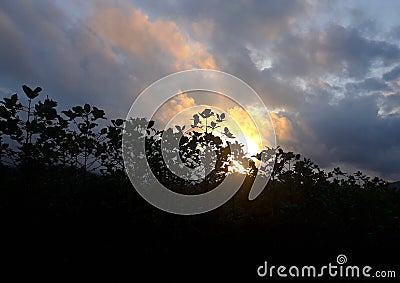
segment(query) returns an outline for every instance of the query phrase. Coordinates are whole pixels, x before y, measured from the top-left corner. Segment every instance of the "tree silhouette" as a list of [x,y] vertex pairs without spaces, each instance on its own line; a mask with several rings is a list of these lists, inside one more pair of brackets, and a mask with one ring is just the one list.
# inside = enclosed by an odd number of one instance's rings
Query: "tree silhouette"
[[[253,177],[257,174],[268,176],[270,171],[272,181],[303,186],[329,185],[365,188],[376,188],[385,186],[385,182],[378,178],[371,179],[359,171],[354,174],[345,174],[338,167],[326,173],[310,160],[292,152],[285,152],[280,148],[274,149],[268,148],[250,158],[243,150],[243,145],[235,141],[235,135],[223,124],[226,120],[225,113],[215,113],[210,107],[193,115],[191,129],[186,130],[184,126],[175,125],[175,129],[158,130],[154,121],[147,121],[143,118],[136,118],[126,122],[122,119],[112,119],[106,127],[99,128],[99,120],[106,119],[104,111],[88,104],[73,107],[60,113],[57,109],[57,102],[47,97],[42,101],[35,101],[43,89],[37,86],[34,90],[24,84],[22,88],[28,99],[28,106],[23,106],[17,94],[2,99],[0,107],[0,160],[3,167],[19,168],[28,175],[40,169],[53,170],[57,168],[63,170],[68,169],[75,173],[75,177],[85,182],[88,172],[110,177],[118,175],[120,179],[126,179],[122,157],[122,136],[124,129],[132,138],[146,142],[146,153],[130,147],[133,156],[146,156],[152,170],[162,182],[173,188],[183,188],[195,183],[199,193],[211,189],[223,180],[226,174],[237,173],[233,169],[235,164],[243,168],[242,172]],[[206,161],[213,166],[206,178],[194,181],[193,176],[186,176],[190,181],[175,176],[168,168],[178,162],[177,156],[189,168],[199,168],[199,176],[204,167],[204,158],[210,151],[213,159]],[[162,141],[177,144],[178,148],[169,147],[167,164],[162,154],[161,147]],[[258,159],[261,163],[260,169],[256,169],[254,159]],[[263,152],[269,160],[260,160]],[[140,172],[143,178],[151,172]],[[133,168],[140,170],[131,159]],[[217,132],[217,128],[222,128],[220,137]],[[271,159],[274,163],[272,171]]]
[[[132,168],[127,169],[135,176],[142,177],[145,184],[148,180],[145,178],[151,173],[142,171],[145,166],[142,164],[137,164],[134,157],[140,157],[146,155],[146,160],[149,162],[152,172],[163,185],[176,192],[191,194],[203,193],[216,187],[226,176],[233,160],[247,167],[248,165],[243,148],[237,141],[232,144],[224,140],[213,131],[219,127],[219,124],[224,122],[225,113],[216,114],[217,119],[208,123],[209,119],[214,116],[214,112],[210,109],[205,109],[201,113],[193,115],[193,123],[190,130],[185,132],[185,126],[175,125],[176,132],[171,128],[164,130],[155,129],[156,125],[152,120],[147,126],[147,122],[144,118],[133,119],[126,121],[125,134],[131,139],[143,141],[146,145],[146,152],[141,152],[131,144],[128,143],[124,145],[127,151],[131,153],[132,159],[126,164],[132,164]],[[181,161],[183,166],[194,170],[188,170],[185,176],[178,176],[169,169],[179,167]],[[163,153],[162,149],[162,144],[166,149]],[[225,133],[230,131],[225,126]],[[204,121],[205,127],[204,131],[202,126]],[[204,170],[208,173],[204,176]],[[211,128],[211,132],[207,130]],[[140,172],[137,176],[136,172]]]
[[[209,108],[193,115],[189,129],[179,125],[166,129],[157,129],[157,122],[139,118],[106,120],[105,112],[97,107],[86,104],[62,111],[58,110],[57,102],[47,97],[41,99],[41,87],[32,89],[24,85],[23,91],[27,97],[27,104],[15,94],[0,100],[0,175],[2,182],[0,193],[0,209],[3,215],[12,215],[15,222],[20,223],[21,219],[29,219],[36,229],[40,222],[47,228],[56,224],[79,223],[83,227],[93,222],[103,229],[118,225],[131,227],[135,231],[131,237],[141,234],[146,244],[135,249],[135,253],[150,254],[158,249],[173,252],[170,248],[157,246],[160,241],[159,233],[178,246],[187,246],[196,242],[208,242],[210,237],[218,243],[232,241],[231,246],[237,249],[239,241],[250,242],[256,237],[266,241],[292,243],[295,247],[300,241],[321,249],[339,241],[357,245],[370,246],[376,243],[385,243],[390,249],[396,245],[400,229],[398,218],[400,211],[400,194],[387,188],[388,183],[378,177],[370,178],[361,172],[343,173],[339,167],[327,172],[307,158],[293,152],[286,152],[281,148],[266,148],[250,157],[228,127],[225,114],[216,112]],[[133,189],[125,171],[147,186],[151,174],[172,191],[187,194],[200,194],[214,189],[230,174],[246,174],[245,180],[237,194],[222,207],[203,216],[189,218],[171,217],[150,206]],[[271,177],[266,189],[252,202],[248,202],[248,194],[255,176]],[[181,164],[188,168],[186,175],[177,176],[172,169]],[[144,149],[124,141],[123,135],[144,144]],[[143,162],[148,162],[149,168],[143,166]],[[241,235],[237,239],[231,235]]]

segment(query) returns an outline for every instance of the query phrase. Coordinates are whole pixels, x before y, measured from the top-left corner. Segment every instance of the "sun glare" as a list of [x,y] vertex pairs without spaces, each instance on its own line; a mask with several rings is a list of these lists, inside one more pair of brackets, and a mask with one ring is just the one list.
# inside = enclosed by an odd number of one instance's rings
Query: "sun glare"
[[246,137],[247,148],[247,152],[252,155],[254,155],[260,152],[260,147],[258,142],[254,140],[249,137]]

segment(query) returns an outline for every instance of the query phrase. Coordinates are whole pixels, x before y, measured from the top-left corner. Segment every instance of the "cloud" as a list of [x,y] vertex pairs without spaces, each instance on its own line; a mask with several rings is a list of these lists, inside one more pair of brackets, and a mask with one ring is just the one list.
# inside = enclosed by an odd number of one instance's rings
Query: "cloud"
[[400,65],[399,65],[395,67],[388,72],[384,73],[382,77],[385,81],[391,81],[396,80],[400,78]]
[[72,28],[65,28],[71,24],[69,19],[53,2],[43,1],[35,3],[21,0],[20,5],[8,2],[3,5],[3,10],[0,16],[3,22],[7,21],[7,25],[1,25],[2,33],[2,42],[7,43],[1,45],[5,50],[0,51],[0,71],[1,77],[14,81],[18,85],[24,84],[41,85],[46,93],[49,93],[64,104],[91,101],[100,94],[112,93],[115,85],[123,84],[112,74],[119,74],[114,54],[99,42],[97,38],[84,26],[79,26]]
[[123,116],[129,111],[126,107],[132,103],[135,96],[145,87],[162,77],[175,71],[194,67],[205,68],[217,68],[214,58],[202,44],[189,38],[173,21],[150,20],[148,16],[128,3],[114,6],[108,2],[91,2],[90,9],[78,17],[51,1],[32,2],[20,1],[20,5],[8,2],[4,3],[0,11],[2,42],[0,49],[0,85],[13,86],[12,92],[22,84],[41,85],[46,92],[56,99],[61,101],[61,107],[87,102],[106,107],[110,116]]
[[[297,0],[291,1],[286,0],[280,1],[260,1],[254,0],[238,1],[227,6],[225,1],[217,0],[191,1],[178,2],[174,1],[166,1],[140,0],[136,2],[139,7],[150,13],[155,17],[162,17],[177,22],[182,26],[191,26],[193,22],[197,22],[212,21],[214,29],[212,42],[215,47],[224,41],[228,45],[233,43],[246,45],[248,42],[258,46],[265,45],[266,40],[271,40],[279,37],[301,21],[305,17],[310,14],[315,4],[310,1],[301,1]],[[222,40],[217,42],[218,38]]]
[[278,44],[274,48],[274,54],[277,56],[273,63],[276,70],[283,75],[294,77],[298,76],[302,77],[319,76],[325,74],[334,74],[341,77],[363,78],[364,76],[368,75],[374,63],[379,63],[385,66],[390,66],[395,63],[400,59],[400,48],[396,45],[386,41],[378,40],[372,40],[365,37],[356,29],[346,28],[337,24],[331,24],[322,31],[316,30],[300,34],[291,34],[286,37]]
[[395,39],[400,39],[400,25],[399,25],[392,27],[392,28],[390,32],[390,36]]
[[[302,153],[320,162],[322,166],[330,166],[334,164],[343,164],[350,167],[357,168],[362,168],[377,172],[385,172],[386,176],[396,175],[400,171],[399,154],[400,142],[400,136],[396,128],[400,127],[400,115],[383,118],[378,115],[379,110],[378,101],[381,96],[377,95],[371,95],[369,96],[348,96],[341,100],[336,104],[321,104],[317,102],[312,103],[314,109],[308,113],[304,110],[298,118],[303,124],[307,125],[307,129],[311,129],[313,138],[311,139],[299,140],[298,143],[305,143],[301,145]],[[306,133],[299,132],[298,136],[306,136]]]
[[271,112],[271,116],[277,137],[278,145],[282,144],[287,145],[293,144],[296,140],[294,136],[294,130],[291,121],[281,113]]
[[201,19],[201,20],[193,22],[191,26],[192,29],[195,37],[200,39],[203,40],[209,40],[211,37],[215,29],[215,22],[209,19]]
[[89,21],[89,27],[108,44],[113,48],[127,52],[134,56],[144,57],[150,60],[158,59],[161,63],[163,57],[168,60],[170,56],[174,61],[172,62],[177,70],[199,67],[216,69],[217,67],[211,54],[206,50],[197,42],[191,42],[173,21],[150,21],[148,16],[131,6],[127,5],[123,11],[112,6],[99,8]]
[[366,79],[360,82],[354,83],[347,83],[345,87],[347,91],[354,93],[362,93],[378,91],[390,91],[391,89],[382,79],[376,78],[366,78]]
[[389,95],[382,97],[381,96],[381,101],[380,105],[379,114],[384,117],[389,116],[393,116],[393,118],[399,118],[400,114],[400,93],[397,93]]
[[[170,100],[164,104],[156,114],[156,119],[164,124],[170,122],[170,119],[188,109],[197,105],[194,98],[190,97],[185,93],[180,93]],[[187,124],[190,118],[193,113],[190,112],[182,117],[180,117],[178,121],[174,121],[176,125]]]

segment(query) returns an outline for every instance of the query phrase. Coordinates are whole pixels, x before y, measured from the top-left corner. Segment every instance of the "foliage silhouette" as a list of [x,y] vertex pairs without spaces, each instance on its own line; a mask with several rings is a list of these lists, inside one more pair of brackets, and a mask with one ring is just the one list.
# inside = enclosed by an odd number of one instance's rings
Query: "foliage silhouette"
[[[218,185],[233,166],[234,161],[251,177],[264,174],[273,168],[266,163],[257,170],[254,165],[254,159],[260,160],[261,152],[249,158],[243,150],[243,146],[236,141],[230,142],[235,137],[225,125],[222,134],[228,141],[212,133],[225,121],[225,113],[215,113],[210,109],[205,109],[200,113],[193,115],[192,130],[185,131],[185,126],[175,125],[176,133],[173,129],[159,130],[155,128],[155,122],[137,118],[126,121],[122,119],[113,119],[107,127],[99,128],[98,120],[105,119],[105,111],[88,104],[73,107],[60,113],[56,110],[57,102],[47,98],[32,105],[32,100],[39,96],[43,88],[37,87],[33,90],[24,84],[23,90],[28,99],[28,106],[22,106],[17,94],[1,100],[0,113],[0,150],[1,167],[13,168],[33,177],[37,168],[62,172],[74,172],[75,181],[82,184],[86,182],[88,172],[95,173],[90,175],[121,179],[126,179],[122,157],[122,136],[124,128],[134,137],[145,141],[146,152],[139,152],[134,148],[130,148],[134,157],[146,154],[152,171],[162,183],[173,189],[188,193],[202,193]],[[335,167],[332,172],[326,173],[310,160],[292,152],[284,152],[280,147],[276,149],[267,149],[263,150],[267,155],[276,157],[271,179],[279,184],[290,184],[297,187],[323,186],[330,185],[344,187],[371,188],[382,188],[386,186],[385,182],[378,178],[371,179],[359,172],[349,176]],[[170,171],[167,163],[176,163],[177,157],[189,168],[195,168],[204,164],[205,148],[213,152],[214,156],[210,163],[214,166],[205,180],[197,181],[183,179],[176,176]],[[170,150],[168,158],[164,158],[161,151],[161,141],[175,142],[180,148]],[[140,172],[140,176],[146,176],[151,172]],[[197,184],[190,192],[186,187]],[[133,170],[141,171],[137,165]],[[208,122],[212,117],[217,117],[209,123]],[[60,177],[56,174],[53,178]],[[205,170],[201,166],[200,171]]]
[[[340,248],[348,247],[379,251],[395,251],[399,248],[398,238],[400,234],[400,194],[387,188],[387,182],[377,177],[371,178],[360,172],[349,174],[342,172],[338,167],[327,173],[310,160],[298,154],[280,149],[263,149],[267,156],[274,156],[274,168],[267,160],[261,161],[261,152],[250,157],[243,151],[243,146],[234,139],[234,134],[223,124],[226,120],[224,113],[214,113],[210,108],[193,115],[191,129],[176,125],[175,129],[157,130],[156,123],[139,117],[131,120],[113,119],[105,127],[99,122],[107,118],[104,111],[88,104],[61,111],[57,111],[57,102],[47,97],[39,101],[41,88],[32,89],[24,85],[23,90],[29,101],[25,107],[16,93],[0,100],[0,176],[2,184],[0,192],[0,207],[2,215],[12,215],[8,221],[37,230],[59,227],[61,238],[85,231],[90,234],[91,241],[106,231],[119,231],[119,235],[127,235],[124,241],[111,233],[107,234],[115,249],[128,249],[133,253],[144,257],[156,253],[184,253],[184,247],[197,243],[199,255],[213,250],[203,243],[215,242],[218,249],[227,246],[223,251],[228,254],[247,251],[238,243],[258,240],[269,245],[259,250],[266,253],[275,247],[289,250],[305,245],[310,249],[325,251],[328,246]],[[241,189],[230,201],[220,208],[204,215],[188,218],[169,215],[154,208],[143,200],[133,189],[124,170],[130,170],[145,182],[148,174],[152,173],[171,190],[187,194],[198,194],[215,188],[227,174],[241,174],[232,170],[234,163],[239,164],[247,175]],[[176,176],[168,169],[179,157],[188,168],[195,168],[204,163],[206,149],[213,152],[210,173],[206,178],[187,180]],[[248,192],[256,174],[265,175],[272,173],[267,189],[253,202],[247,201]],[[152,172],[146,172],[133,159],[127,161],[131,168],[124,168],[122,157],[123,146],[134,156],[147,157]],[[129,135],[145,143],[145,152],[128,144],[122,145],[124,126]],[[164,139],[180,146],[166,153],[169,158],[163,159],[160,142]],[[80,242],[73,240],[64,252],[75,258],[67,252]],[[257,171],[255,164],[256,158],[262,163]],[[224,129],[221,137],[216,134],[218,128]],[[187,264],[181,263],[187,268],[194,268]],[[70,242],[70,237],[62,243]]]

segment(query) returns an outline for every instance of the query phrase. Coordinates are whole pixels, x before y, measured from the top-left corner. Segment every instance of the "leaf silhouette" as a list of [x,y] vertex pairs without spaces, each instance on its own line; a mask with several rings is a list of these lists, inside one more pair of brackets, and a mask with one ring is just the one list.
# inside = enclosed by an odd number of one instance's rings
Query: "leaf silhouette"
[[198,124],[201,123],[199,117],[199,115],[198,114],[194,114],[193,117],[193,119],[190,119],[194,121],[192,125],[190,126],[193,128],[198,127]]
[[86,103],[84,106],[84,109],[86,113],[89,113],[91,109],[90,105]]
[[218,127],[220,126],[217,126],[217,122],[216,124],[213,120],[211,123],[211,128],[214,129]]
[[105,113],[104,111],[97,108],[98,107],[93,107],[92,114],[95,120],[100,118],[105,119]]
[[67,116],[70,120],[74,119],[76,116],[76,114],[70,110],[65,110],[67,111],[62,111],[63,114]]
[[206,119],[214,115],[214,112],[211,111],[211,109],[205,109],[203,112],[199,113],[202,117]]
[[147,128],[148,129],[153,127],[155,123],[156,122],[152,120],[150,121],[149,122]]
[[13,94],[10,98],[4,98],[3,101],[0,102],[2,104],[8,109],[15,109],[13,108],[17,107],[21,105],[19,103],[17,106],[18,98],[17,94]]
[[42,90],[42,88],[40,87],[36,87],[35,90],[33,90],[29,87],[25,85],[22,86],[23,90],[29,99],[33,99],[37,97]]
[[178,131],[179,133],[183,133],[183,130],[181,126],[177,125],[175,125],[175,127]]
[[223,134],[229,138],[235,138],[235,136],[231,133],[227,127],[224,128],[224,133]]
[[0,107],[0,118],[2,118],[7,119],[11,117],[11,113],[5,108],[7,107],[1,106]]
[[221,113],[223,114],[218,115],[220,114],[216,114],[217,118],[216,122],[217,121],[218,122],[223,122],[225,117],[225,113]]
[[83,113],[83,108],[80,106],[76,106],[72,107],[72,110],[78,115],[82,115]]
[[118,126],[122,126],[123,122],[123,120],[121,119],[116,119],[115,121],[115,125]]

